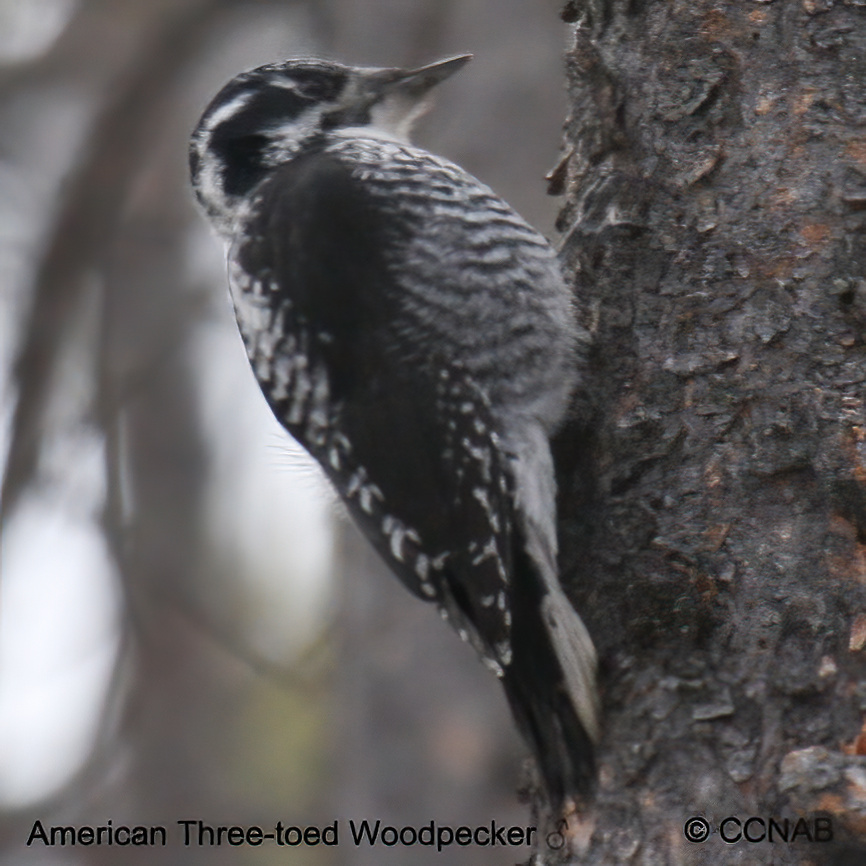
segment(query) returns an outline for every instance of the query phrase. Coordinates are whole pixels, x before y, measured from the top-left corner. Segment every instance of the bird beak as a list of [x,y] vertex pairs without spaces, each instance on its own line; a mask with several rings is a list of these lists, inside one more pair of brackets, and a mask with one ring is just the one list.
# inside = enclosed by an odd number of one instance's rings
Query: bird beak
[[472,59],[471,53],[446,59],[412,70],[405,71],[401,84],[420,93],[425,92],[445,80],[458,71]]
[[401,69],[387,70],[382,83],[384,92],[392,93],[400,91],[414,99],[421,99],[427,92],[459,70],[472,59],[472,55],[466,54],[443,60],[418,68],[409,70]]
[[[471,59],[471,55],[461,55],[415,69],[390,68],[370,70],[359,83],[361,94],[350,95],[345,113],[336,115],[340,121],[334,125],[347,125],[348,119],[359,106],[369,108],[372,114],[372,125],[387,132],[398,140],[409,141],[409,134],[415,121],[427,111],[430,105],[429,92],[438,84],[460,69]],[[371,121],[368,116],[364,123]]]

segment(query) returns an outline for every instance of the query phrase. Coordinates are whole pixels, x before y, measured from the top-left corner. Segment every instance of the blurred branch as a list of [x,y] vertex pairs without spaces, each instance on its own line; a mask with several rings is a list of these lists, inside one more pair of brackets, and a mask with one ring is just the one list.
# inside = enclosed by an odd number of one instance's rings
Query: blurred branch
[[42,422],[67,322],[77,306],[90,274],[102,265],[132,179],[159,126],[160,110],[175,81],[181,76],[208,32],[208,25],[233,0],[191,0],[173,10],[159,12],[125,78],[94,124],[80,164],[70,179],[35,280],[34,297],[21,348],[13,371],[19,394],[12,423],[11,440],[0,506],[0,526],[8,517],[35,474],[43,430]]
[[284,690],[298,693],[309,699],[322,695],[330,689],[330,683],[326,681],[334,666],[333,650],[337,631],[334,621],[329,622],[307,646],[295,657],[290,660],[275,661],[252,649],[236,632],[202,613],[201,606],[187,603],[182,598],[175,601],[175,610],[190,626],[222,650],[229,653],[233,659],[258,678],[265,680]]
[[[44,53],[11,64],[0,66],[0,95],[6,95],[22,88],[49,85],[59,82],[67,83],[70,79],[79,80],[82,76],[98,78],[110,73],[109,67],[117,58],[126,56],[119,48],[119,42],[140,40],[140,31],[165,16],[170,6],[177,7],[175,0],[155,0],[145,5],[132,0],[88,0],[77,4],[74,13],[61,33]],[[94,46],[109,46],[111,50],[94,51]]]

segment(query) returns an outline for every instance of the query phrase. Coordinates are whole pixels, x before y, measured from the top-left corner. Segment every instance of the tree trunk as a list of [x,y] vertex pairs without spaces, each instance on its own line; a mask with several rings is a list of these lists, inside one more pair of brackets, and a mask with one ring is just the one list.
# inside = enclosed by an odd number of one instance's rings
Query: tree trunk
[[[570,2],[562,15],[575,26],[567,63],[572,111],[566,130],[570,154],[554,178],[568,196],[560,220],[564,258],[594,343],[579,417],[560,438],[564,579],[598,646],[604,719],[596,800],[564,826],[565,847],[540,851],[545,864],[860,864],[866,862],[866,470],[866,221],[866,11],[863,0],[624,2]],[[706,819],[711,835],[701,843],[702,826],[693,817]]]

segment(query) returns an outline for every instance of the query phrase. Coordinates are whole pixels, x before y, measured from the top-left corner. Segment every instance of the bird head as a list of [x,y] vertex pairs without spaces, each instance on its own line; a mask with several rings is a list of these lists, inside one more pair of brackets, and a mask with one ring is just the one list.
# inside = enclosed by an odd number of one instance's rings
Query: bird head
[[413,123],[428,109],[430,90],[465,65],[472,55],[462,55],[414,69],[353,67],[326,60],[298,59],[265,65],[239,75],[222,88],[206,109],[192,135],[189,155],[192,184],[199,203],[218,230],[228,233],[240,208],[247,197],[273,169],[328,141],[329,137],[345,135],[377,135],[407,142]]

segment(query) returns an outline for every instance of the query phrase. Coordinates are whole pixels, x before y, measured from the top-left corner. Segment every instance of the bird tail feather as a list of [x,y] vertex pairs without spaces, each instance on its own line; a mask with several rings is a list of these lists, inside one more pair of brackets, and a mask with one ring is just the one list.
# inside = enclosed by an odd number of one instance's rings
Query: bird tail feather
[[534,754],[548,794],[554,806],[559,808],[565,798],[584,797],[590,792],[595,774],[594,745],[599,736],[598,703],[595,681],[596,654],[590,637],[583,623],[564,594],[553,571],[523,550],[515,550],[515,570],[512,636],[513,658],[503,677],[504,688],[519,729]]

